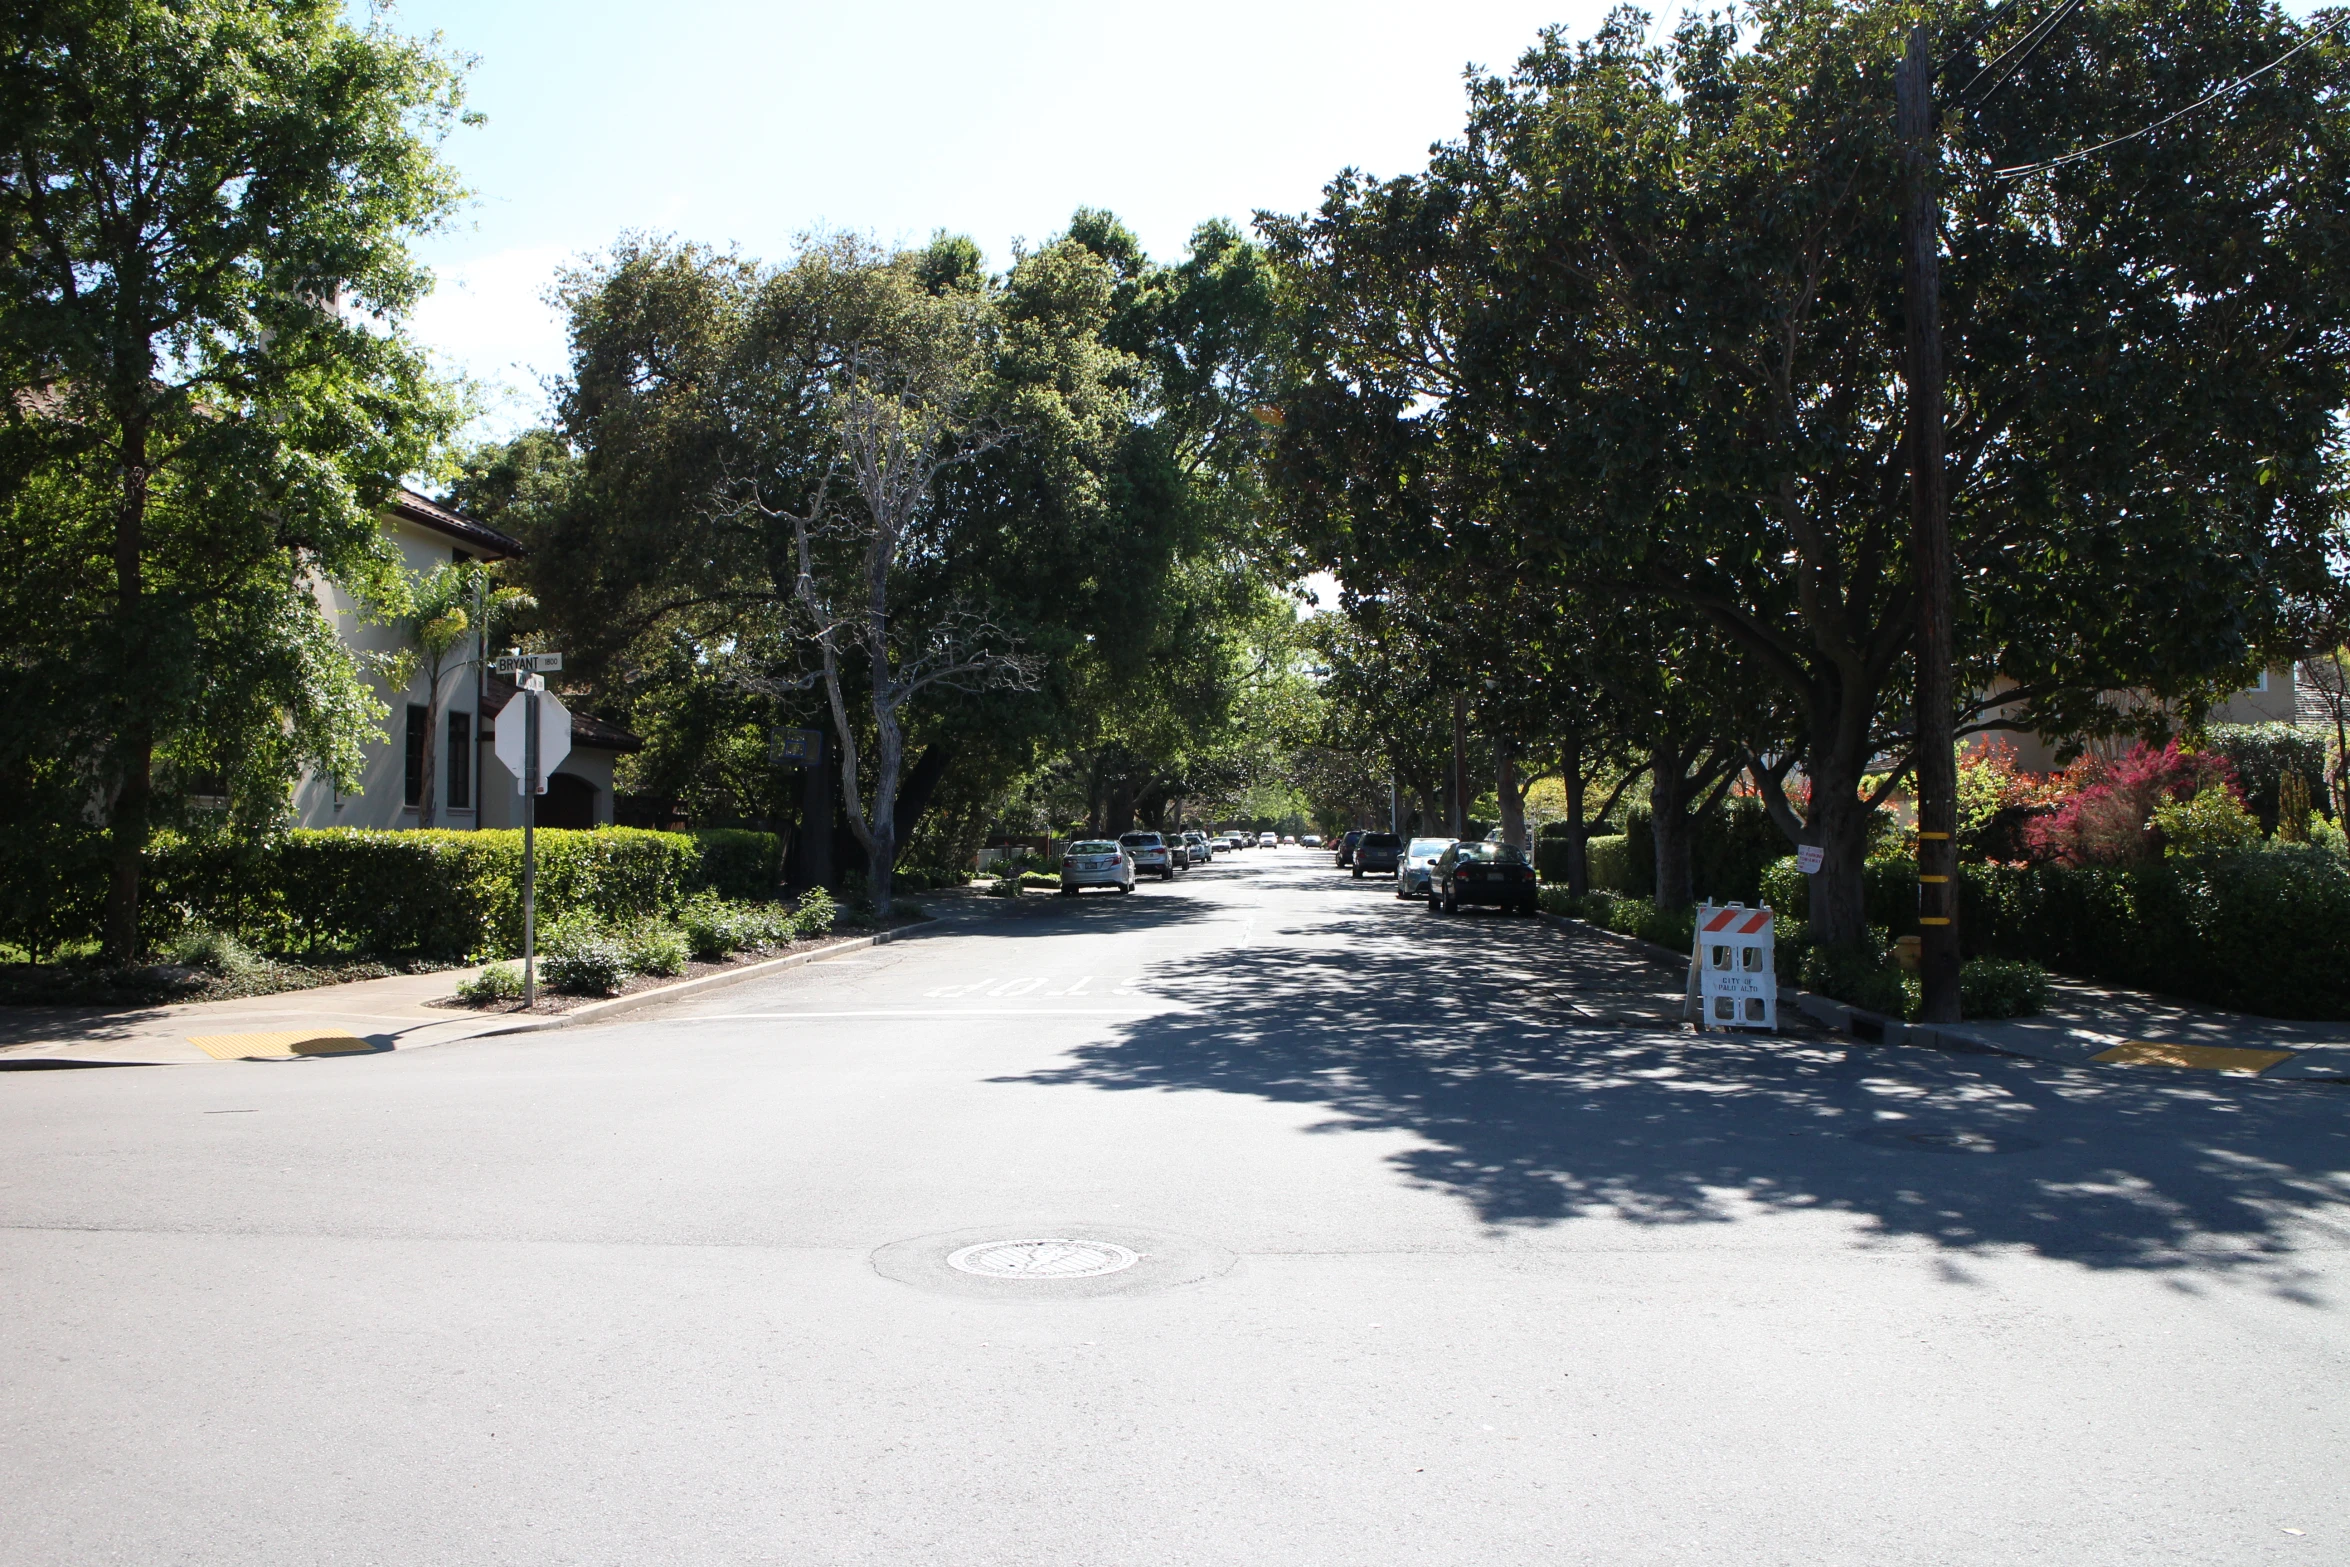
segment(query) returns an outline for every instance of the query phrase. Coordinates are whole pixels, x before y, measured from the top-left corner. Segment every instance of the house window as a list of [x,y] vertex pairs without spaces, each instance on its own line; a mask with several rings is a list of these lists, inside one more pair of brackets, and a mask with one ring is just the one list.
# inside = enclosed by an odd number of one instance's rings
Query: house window
[[425,743],[429,718],[428,708],[411,703],[407,709],[407,723],[405,744],[404,804],[412,808],[420,806],[423,792]]
[[2258,693],[2265,693],[2269,691],[2270,679],[2269,673],[2265,668],[2260,674],[2257,681],[2252,690]]
[[471,714],[453,711],[448,716],[448,805],[453,810],[467,810],[472,808],[471,791],[472,753],[471,740]]

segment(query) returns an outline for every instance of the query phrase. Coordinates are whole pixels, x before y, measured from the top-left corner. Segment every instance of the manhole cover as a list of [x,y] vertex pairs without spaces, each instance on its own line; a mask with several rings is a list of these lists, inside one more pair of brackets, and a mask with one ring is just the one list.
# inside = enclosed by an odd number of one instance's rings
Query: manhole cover
[[1137,1252],[1111,1242],[1051,1238],[990,1241],[963,1247],[947,1256],[949,1266],[966,1273],[993,1278],[1077,1279],[1097,1277],[1125,1270],[1141,1260]]

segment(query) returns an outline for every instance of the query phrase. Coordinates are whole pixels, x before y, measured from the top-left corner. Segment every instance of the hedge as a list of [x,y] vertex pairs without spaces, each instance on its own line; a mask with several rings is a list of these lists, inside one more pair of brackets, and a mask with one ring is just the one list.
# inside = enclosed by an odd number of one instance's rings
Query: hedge
[[[1691,846],[1692,878],[1697,898],[1719,901],[1757,902],[1761,876],[1773,862],[1788,852],[1788,842],[1758,799],[1738,798],[1725,803],[1695,821]],[[1650,898],[1655,890],[1653,817],[1644,803],[1627,812],[1625,833],[1590,839],[1587,848],[1591,887],[1629,897]],[[1538,844],[1537,870],[1547,880],[1564,881],[1564,843],[1559,843],[1548,862],[1540,857],[1545,844]]]
[[[142,907],[145,935],[154,943],[191,924],[211,925],[266,950],[407,953],[447,957],[493,956],[520,950],[522,834],[518,831],[387,831],[325,829],[292,831],[261,841],[162,835],[148,849]],[[683,900],[704,889],[748,901],[776,895],[782,845],[776,835],[732,830],[689,834],[609,828],[536,833],[537,908],[543,925],[579,908],[613,920],[671,913]],[[102,910],[103,860],[92,855],[98,898],[89,897],[89,874],[62,878],[34,908],[12,907],[0,917],[0,938],[44,952],[65,941],[95,938]]]
[[[1961,864],[1960,932],[1965,955],[2021,959],[2072,975],[2281,1018],[2350,1019],[2350,866],[2320,846],[2268,845],[2206,860],[2176,858],[2125,868]],[[1918,930],[1914,863],[1879,859],[1866,867],[1868,920],[1897,936]],[[1791,858],[1765,873],[1764,900],[1789,917],[1808,918],[1807,889]]]

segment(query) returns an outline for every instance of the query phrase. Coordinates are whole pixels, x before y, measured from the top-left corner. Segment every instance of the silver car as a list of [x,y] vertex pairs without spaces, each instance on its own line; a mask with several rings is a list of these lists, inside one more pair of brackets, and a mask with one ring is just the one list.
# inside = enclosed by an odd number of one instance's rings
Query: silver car
[[1133,892],[1135,883],[1135,863],[1116,841],[1104,840],[1084,840],[1071,843],[1065,852],[1061,867],[1061,896],[1075,897],[1087,886],[1110,886],[1122,894]]
[[1432,867],[1454,841],[1448,838],[1413,838],[1399,859],[1396,875],[1396,897],[1428,896]]
[[1181,840],[1186,847],[1190,864],[1202,864],[1211,862],[1213,857],[1213,846],[1203,833],[1196,831],[1186,831],[1181,834]]
[[1189,855],[1180,845],[1170,846],[1160,833],[1152,831],[1136,831],[1122,835],[1118,843],[1132,861],[1138,874],[1145,873],[1155,874],[1163,880],[1174,880],[1179,873],[1188,868]]

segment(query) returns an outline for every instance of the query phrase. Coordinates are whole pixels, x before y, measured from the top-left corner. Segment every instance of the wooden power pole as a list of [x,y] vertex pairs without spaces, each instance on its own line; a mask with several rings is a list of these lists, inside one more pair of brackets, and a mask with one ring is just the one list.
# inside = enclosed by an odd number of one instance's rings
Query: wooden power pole
[[1912,29],[1904,59],[1896,69],[1896,128],[1902,151],[1905,185],[1902,224],[1907,329],[1908,443],[1912,469],[1913,561],[1920,606],[1916,644],[1915,727],[1922,969],[1922,1021],[1955,1023],[1959,1016],[1959,944],[1953,686],[1954,643],[1938,285],[1938,137],[1933,108],[1933,67],[1923,25]]

